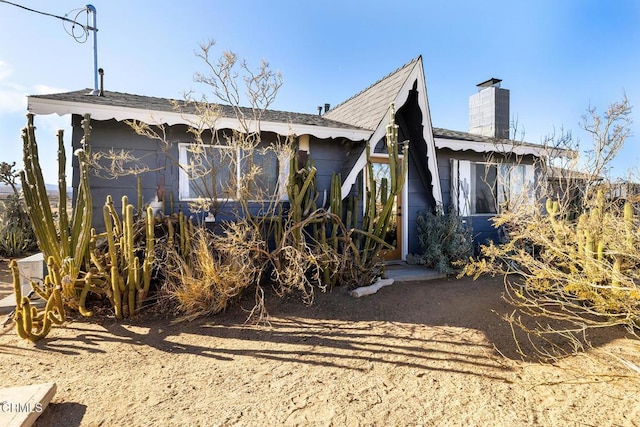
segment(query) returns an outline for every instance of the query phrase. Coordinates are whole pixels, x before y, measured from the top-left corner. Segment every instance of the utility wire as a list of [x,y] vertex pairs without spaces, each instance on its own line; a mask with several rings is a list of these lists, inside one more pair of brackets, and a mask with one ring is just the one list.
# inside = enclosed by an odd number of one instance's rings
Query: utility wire
[[5,3],[13,6],[21,8],[28,11],[43,15],[52,17],[77,25],[81,26],[85,32],[87,32],[94,29],[89,26],[83,25],[69,18],[53,14],[32,9],[25,6],[8,1],[4,0],[0,0],[1,3]]

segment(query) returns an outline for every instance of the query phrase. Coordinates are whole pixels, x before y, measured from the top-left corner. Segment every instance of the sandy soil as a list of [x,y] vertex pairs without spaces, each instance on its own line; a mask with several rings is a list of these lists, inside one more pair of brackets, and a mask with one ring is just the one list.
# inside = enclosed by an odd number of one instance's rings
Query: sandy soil
[[363,299],[354,299],[341,290],[318,296],[314,307],[304,307],[297,298],[269,299],[270,326],[243,325],[250,300],[218,316],[189,323],[172,324],[166,319],[145,317],[121,324],[112,318],[78,319],[52,331],[48,339],[36,345],[20,340],[11,328],[0,335],[0,375],[3,387],[55,381],[59,392],[35,425],[52,426],[295,425],[363,426],[368,425],[542,425],[631,426],[640,424],[640,385],[621,364],[603,365],[602,358],[619,356],[640,364],[638,346],[619,330],[593,337],[595,349],[587,354],[567,358],[552,366],[519,359],[509,326],[497,316],[512,311],[500,300],[501,280],[487,279],[476,282],[466,280],[397,283]]

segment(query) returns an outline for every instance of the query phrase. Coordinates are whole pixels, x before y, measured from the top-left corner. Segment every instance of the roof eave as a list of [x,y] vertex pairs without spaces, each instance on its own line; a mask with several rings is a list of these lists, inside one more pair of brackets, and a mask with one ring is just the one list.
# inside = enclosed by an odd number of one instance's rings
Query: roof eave
[[455,151],[461,151],[468,150],[480,153],[487,153],[494,152],[506,154],[511,153],[518,155],[532,155],[542,158],[554,157],[573,158],[576,156],[576,152],[570,150],[546,146],[520,143],[516,141],[504,140],[492,142],[473,141],[450,138],[435,137],[435,144],[437,149],[442,149],[446,148]]
[[[159,125],[157,124],[175,125],[179,124],[192,125],[198,124],[200,121],[197,115],[168,111],[162,111],[127,107],[65,101],[29,96],[28,101],[28,112],[40,115],[57,114],[61,116],[69,114],[90,114],[94,120],[107,120],[114,119],[118,121],[131,120],[138,120],[148,124]],[[346,138],[353,141],[368,140],[373,131],[362,129],[355,129],[284,122],[261,121],[259,127],[261,131],[275,132],[281,135],[299,135],[308,134],[322,139],[327,138]],[[242,130],[240,123],[236,118],[218,117],[212,125],[217,129],[229,129]]]

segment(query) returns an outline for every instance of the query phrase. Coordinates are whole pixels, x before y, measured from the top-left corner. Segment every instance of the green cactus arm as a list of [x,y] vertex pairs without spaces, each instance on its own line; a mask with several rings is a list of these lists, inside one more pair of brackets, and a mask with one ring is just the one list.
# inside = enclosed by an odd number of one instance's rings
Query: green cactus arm
[[16,311],[14,315],[14,321],[16,326],[16,330],[18,335],[21,339],[28,339],[29,335],[25,329],[24,318],[23,312],[22,309],[16,309]]
[[118,215],[111,195],[107,195],[105,205],[107,206],[112,219],[113,219],[113,231],[114,235],[122,235],[122,224],[119,216]]
[[106,269],[101,260],[98,256],[96,252],[96,246],[95,246],[98,236],[96,233],[94,227],[91,230],[91,238],[89,244],[89,254],[91,262],[98,270],[101,273],[106,273]]
[[63,324],[66,320],[66,316],[59,289],[54,289],[52,293],[52,306],[51,310],[47,312],[47,316],[50,321],[54,324],[59,325]]
[[28,123],[27,127],[28,147],[27,156],[25,156],[25,169],[27,172],[27,178],[32,178],[29,180],[30,188],[34,190],[41,205],[40,205],[43,216],[40,220],[43,220],[50,237],[54,243],[54,249],[57,248],[57,232],[54,224],[52,212],[50,208],[49,201],[40,165],[38,150],[35,134],[35,127],[33,123],[34,115],[28,114]]
[[84,283],[81,291],[80,296],[78,303],[78,309],[81,315],[85,317],[91,317],[94,313],[91,311],[86,309],[86,298],[88,293],[92,286],[93,274],[89,271],[85,276],[83,281]]
[[47,336],[51,329],[53,322],[51,313],[63,313],[63,309],[61,306],[61,299],[57,298],[55,294],[52,294],[47,301],[41,318],[42,320],[37,322],[33,322],[34,314],[37,314],[37,309],[34,307],[29,307],[30,303],[26,297],[24,298],[25,302],[23,306],[23,318],[24,322],[23,327],[26,338],[34,342]]
[[[57,235],[53,221],[52,216],[46,214],[47,209],[51,213],[46,194],[43,195],[44,191],[38,191],[36,174],[41,173],[37,160],[37,156],[32,154],[33,148],[35,141],[28,135],[32,134],[25,128],[23,131],[23,138],[24,170],[20,172],[22,187],[29,216],[40,248],[46,256],[55,256],[58,263],[61,264],[62,258],[59,253]],[[31,115],[30,120],[32,125],[33,118]],[[49,216],[52,221],[48,221]]]
[[131,290],[131,286],[135,291],[136,281],[135,282],[136,274],[134,264],[134,250],[135,252],[134,243],[133,216],[134,207],[128,203],[124,209],[125,213],[124,224],[124,233],[123,240],[125,245],[123,249],[125,256],[126,267],[128,271],[127,277],[127,287]]
[[60,242],[63,249],[63,253],[70,253],[69,228],[69,222],[66,205],[67,207],[66,173],[66,154],[64,146],[64,134],[63,130],[59,130],[57,135],[58,141],[58,185],[59,199],[58,216],[59,220]]
[[[143,294],[143,300],[146,295],[150,287],[152,269],[153,265],[155,252],[154,251],[155,238],[154,231],[155,220],[152,215],[153,211],[151,207],[147,207],[146,224],[146,239],[145,256],[143,264],[143,288],[140,290]],[[185,227],[184,234],[185,232],[185,245],[188,241],[188,227]]]
[[135,314],[135,300],[136,296],[137,282],[139,279],[139,260],[137,256],[134,256],[132,265],[129,268],[129,273],[132,274],[130,281],[127,285],[128,295],[127,294],[128,312],[128,316],[131,317]]
[[120,320],[123,318],[122,307],[122,292],[120,288],[120,277],[116,266],[112,266],[110,276],[111,280],[112,296],[114,304],[113,303],[116,318]]
[[[89,186],[89,165],[88,152],[79,149],[77,153],[80,166],[80,181],[78,197],[74,211],[74,215],[71,236],[71,242],[73,254],[73,260],[74,267],[79,268],[87,252],[91,236],[92,210],[92,198]],[[85,140],[89,138],[88,115],[83,122],[85,129]]]

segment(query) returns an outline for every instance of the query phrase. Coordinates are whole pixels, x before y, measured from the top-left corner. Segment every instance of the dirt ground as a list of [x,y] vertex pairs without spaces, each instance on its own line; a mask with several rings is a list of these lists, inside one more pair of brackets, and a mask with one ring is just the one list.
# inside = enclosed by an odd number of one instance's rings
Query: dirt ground
[[145,317],[122,323],[112,318],[76,319],[54,329],[46,340],[35,345],[19,339],[13,329],[4,329],[0,338],[0,376],[4,387],[56,381],[59,391],[35,425],[42,426],[146,426],[309,425],[313,426],[426,425],[524,425],[627,426],[640,425],[640,386],[623,360],[640,363],[638,344],[617,330],[592,337],[595,350],[564,359],[551,366],[519,358],[509,326],[498,317],[512,310],[500,298],[503,283],[498,279],[468,280],[443,279],[426,282],[395,283],[373,295],[356,300],[340,289],[317,296],[315,305],[306,307],[294,296],[283,300],[269,298],[270,326],[243,325],[250,299],[220,315],[194,322],[173,324],[167,319]]

